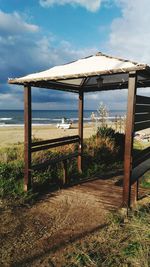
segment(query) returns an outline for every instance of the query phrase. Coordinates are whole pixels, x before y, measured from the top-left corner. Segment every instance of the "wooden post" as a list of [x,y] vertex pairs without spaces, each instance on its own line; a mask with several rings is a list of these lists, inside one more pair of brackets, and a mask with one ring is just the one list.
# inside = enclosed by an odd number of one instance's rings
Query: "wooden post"
[[31,170],[30,172],[31,166],[31,87],[29,86],[24,86],[24,159],[25,163],[24,178],[24,191],[26,191],[31,188]]
[[[124,164],[124,172],[123,191],[123,204],[125,207],[129,207],[130,206],[131,198],[131,184],[132,164],[132,157],[133,147],[134,127],[135,108],[136,100],[137,80],[137,76],[136,72],[131,72],[129,73],[128,90],[128,95],[127,114],[126,122],[125,141],[125,145]],[[134,202],[136,198],[135,189],[134,187],[134,193],[133,191],[134,197]],[[133,186],[136,187],[136,185]]]
[[82,160],[83,162],[83,117],[84,101],[84,95],[83,91],[79,91],[79,126],[78,124],[79,130],[79,139],[80,137],[79,144],[79,153],[80,155],[78,157],[78,170],[81,174],[82,172],[83,164]]
[[68,175],[67,164],[67,160],[64,160],[63,163],[63,185],[69,184],[68,183]]

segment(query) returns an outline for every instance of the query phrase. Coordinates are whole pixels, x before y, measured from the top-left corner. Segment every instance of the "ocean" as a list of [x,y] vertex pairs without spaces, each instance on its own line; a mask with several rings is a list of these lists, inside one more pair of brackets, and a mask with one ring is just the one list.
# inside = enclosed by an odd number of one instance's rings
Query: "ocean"
[[[32,125],[48,125],[60,123],[62,118],[66,118],[73,121],[75,124],[78,120],[78,111],[76,110],[33,110],[32,113]],[[24,124],[24,111],[22,110],[0,110],[0,126],[23,126]],[[116,115],[120,116],[124,116],[126,112],[125,110],[110,110],[108,115],[112,118],[116,116]],[[90,122],[91,120],[91,114],[92,112],[96,113],[96,111],[94,110],[85,110],[84,113],[84,121],[86,122]]]

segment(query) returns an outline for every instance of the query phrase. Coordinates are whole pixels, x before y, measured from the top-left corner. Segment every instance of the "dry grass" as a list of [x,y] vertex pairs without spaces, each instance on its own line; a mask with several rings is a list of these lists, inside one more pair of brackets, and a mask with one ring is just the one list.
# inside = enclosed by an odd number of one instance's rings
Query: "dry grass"
[[150,263],[150,257],[149,253],[150,249],[150,234],[149,225],[150,217],[148,205],[130,214],[128,219],[124,224],[124,218],[118,213],[113,214],[109,214],[107,221],[108,224],[104,228],[97,232],[83,239],[72,246],[68,247],[68,249],[65,255],[63,255],[63,259],[65,263],[59,266],[68,267],[76,267],[91,266],[95,267],[99,266],[104,267],[129,267],[127,266],[136,267],[148,267]]

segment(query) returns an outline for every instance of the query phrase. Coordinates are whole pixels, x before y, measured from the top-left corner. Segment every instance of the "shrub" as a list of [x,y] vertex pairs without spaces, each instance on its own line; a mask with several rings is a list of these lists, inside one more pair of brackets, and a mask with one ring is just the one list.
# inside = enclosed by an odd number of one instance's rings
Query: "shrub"
[[113,138],[115,134],[115,132],[112,128],[108,127],[98,127],[96,135],[101,138],[107,138],[105,137]]
[[10,196],[10,195],[15,196],[18,194],[22,194],[23,190],[23,162],[21,161],[16,162],[18,163],[10,163],[8,164],[4,163],[0,163],[0,195],[1,197]]

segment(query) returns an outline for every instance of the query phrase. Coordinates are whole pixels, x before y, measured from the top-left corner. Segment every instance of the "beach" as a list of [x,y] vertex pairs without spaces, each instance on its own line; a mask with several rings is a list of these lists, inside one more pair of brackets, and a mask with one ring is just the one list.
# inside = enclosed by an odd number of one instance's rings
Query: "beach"
[[[42,139],[44,140],[57,138],[67,136],[77,135],[78,133],[78,125],[76,124],[73,125],[71,129],[66,129],[66,130],[58,128],[57,129],[55,124],[53,125],[44,125],[32,126],[32,139],[39,138],[37,139]],[[11,126],[7,127],[0,127],[0,145],[3,146],[8,146],[10,145],[19,143],[24,141],[24,127],[22,126]],[[92,124],[85,124],[84,127],[84,138],[87,138],[91,136],[95,133],[95,126]]]
[[[78,110],[32,110],[32,139],[44,139],[44,140],[48,139],[59,138],[59,137],[76,135],[78,134]],[[24,140],[24,110],[0,110],[0,142],[1,146],[7,146],[21,142],[21,144]],[[88,138],[96,132],[96,128],[99,123],[91,121],[91,114],[93,113],[97,114],[97,112],[93,110],[84,110],[84,138]],[[120,116],[124,117],[125,110],[110,110],[109,116],[109,125],[111,126],[116,124],[113,121],[116,117],[117,114],[119,119]],[[62,118],[66,118],[73,122],[71,129],[65,130],[61,129],[57,129],[57,124],[61,124]],[[120,131],[120,127],[118,122],[118,131]],[[123,129],[123,121],[122,123],[122,131]]]
[[[71,128],[72,129],[61,129],[56,127],[56,124],[52,124],[48,125],[49,124],[43,125],[45,124],[37,125],[33,125],[32,128],[32,139],[41,139],[45,140],[63,137],[66,136],[78,135],[78,124],[74,123]],[[8,146],[24,142],[24,126],[22,125],[13,125],[9,126],[1,126],[0,129],[0,146]],[[84,138],[88,138],[94,134],[96,133],[96,127],[95,123],[84,123],[83,139]],[[143,134],[150,134],[150,128],[143,130],[138,132],[138,133]],[[111,124],[108,126],[115,128],[113,123],[109,123]]]

